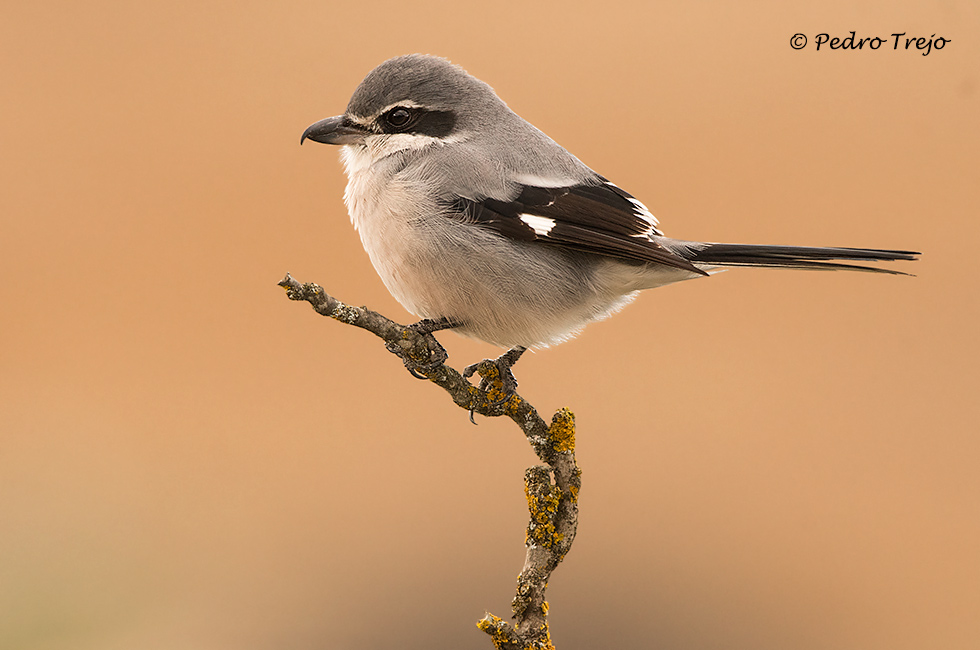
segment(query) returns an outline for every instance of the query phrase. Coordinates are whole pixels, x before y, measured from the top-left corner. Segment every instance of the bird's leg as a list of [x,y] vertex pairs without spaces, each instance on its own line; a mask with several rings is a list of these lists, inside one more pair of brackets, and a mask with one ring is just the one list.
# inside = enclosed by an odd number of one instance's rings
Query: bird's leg
[[423,319],[413,324],[409,325],[410,328],[423,335],[457,327],[462,324],[446,317],[442,317],[438,319]]
[[[516,394],[517,382],[511,369],[525,351],[526,347],[516,346],[494,360],[486,359],[465,368],[462,374],[467,379],[478,372],[482,378],[478,389],[489,398],[494,397],[493,401],[488,403],[488,407],[495,407],[503,404]],[[473,419],[473,407],[471,407],[469,418]],[[499,388],[494,387],[499,381]]]
[[[405,328],[414,332],[424,339],[423,350],[419,351],[416,346],[403,348],[399,346],[390,344],[387,346],[390,351],[400,357],[408,370],[413,376],[419,379],[428,379],[424,374],[433,371],[447,360],[448,355],[443,347],[431,334],[438,331],[457,327],[462,323],[444,317],[437,319],[423,319]],[[419,359],[424,356],[426,360]]]

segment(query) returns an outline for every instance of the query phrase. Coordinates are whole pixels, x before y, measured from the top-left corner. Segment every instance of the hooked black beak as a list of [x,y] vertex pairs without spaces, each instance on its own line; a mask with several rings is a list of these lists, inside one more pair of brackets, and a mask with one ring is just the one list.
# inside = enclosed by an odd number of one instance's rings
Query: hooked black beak
[[369,134],[368,130],[341,115],[325,119],[317,122],[308,127],[301,136],[300,145],[307,139],[321,143],[339,145],[354,144],[363,142],[364,138]]

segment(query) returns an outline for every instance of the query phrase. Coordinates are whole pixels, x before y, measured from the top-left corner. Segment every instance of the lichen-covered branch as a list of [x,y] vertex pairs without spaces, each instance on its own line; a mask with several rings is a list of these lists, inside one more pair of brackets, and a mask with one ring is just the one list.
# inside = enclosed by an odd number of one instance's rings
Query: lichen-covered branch
[[445,390],[457,405],[471,412],[490,417],[507,416],[519,426],[543,464],[529,468],[525,471],[525,487],[530,517],[526,535],[526,557],[512,604],[514,625],[488,613],[477,626],[489,634],[495,647],[502,650],[553,649],[547,622],[548,605],[545,594],[550,575],[569,551],[576,533],[578,517],[578,494],[581,484],[581,474],[574,457],[575,430],[573,414],[567,409],[558,410],[548,425],[531,404],[515,393],[505,400],[496,366],[489,362],[479,364],[477,372],[491,383],[491,389],[483,391],[469,383],[457,370],[444,364],[447,354],[433,336],[415,327],[401,325],[368,308],[348,306],[327,294],[316,284],[298,282],[288,274],[280,283],[290,299],[309,302],[318,313],[369,331],[384,340],[387,349],[401,358],[412,370]]

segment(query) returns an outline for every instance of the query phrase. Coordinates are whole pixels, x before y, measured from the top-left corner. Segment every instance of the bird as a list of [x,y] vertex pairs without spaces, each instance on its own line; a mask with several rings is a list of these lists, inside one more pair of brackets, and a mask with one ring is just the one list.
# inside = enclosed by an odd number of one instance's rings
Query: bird
[[[343,114],[315,122],[304,131],[300,139],[339,146],[348,182],[343,199],[366,252],[389,292],[410,312],[422,319],[411,327],[424,334],[449,329],[508,350],[497,359],[481,361],[496,365],[504,396],[513,395],[517,384],[511,369],[525,350],[551,346],[572,338],[587,325],[615,314],[644,290],[707,276],[729,267],[848,270],[906,275],[868,262],[913,261],[921,253],[901,250],[732,244],[691,241],[667,237],[646,204],[590,168],[504,104],[492,87],[444,58],[418,53],[391,58],[370,71],[355,89]],[[430,368],[402,357],[411,372],[422,379]],[[470,378],[480,365],[472,364],[463,374]]]

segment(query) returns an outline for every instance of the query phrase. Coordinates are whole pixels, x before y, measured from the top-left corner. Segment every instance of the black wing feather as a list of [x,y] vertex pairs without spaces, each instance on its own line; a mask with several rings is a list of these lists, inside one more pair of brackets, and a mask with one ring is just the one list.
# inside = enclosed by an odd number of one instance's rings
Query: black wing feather
[[[515,199],[509,201],[487,198],[481,200],[457,199],[452,206],[454,210],[506,237],[520,241],[538,242],[632,261],[663,264],[701,274],[705,274],[688,260],[673,253],[651,239],[651,235],[661,235],[648,211],[629,194],[601,178],[599,184],[549,188],[525,185]],[[542,217],[555,222],[545,235],[523,221],[522,216]]]

